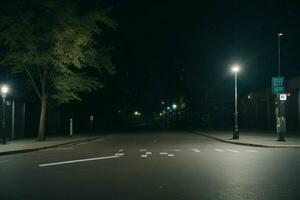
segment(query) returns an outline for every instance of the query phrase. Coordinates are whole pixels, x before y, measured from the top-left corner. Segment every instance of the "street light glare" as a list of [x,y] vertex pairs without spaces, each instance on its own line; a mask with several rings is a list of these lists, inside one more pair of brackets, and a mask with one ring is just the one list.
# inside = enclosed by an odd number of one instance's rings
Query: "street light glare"
[[175,111],[177,109],[177,105],[175,104],[172,105],[172,106]]
[[283,35],[283,33],[279,33],[278,36],[279,37]]
[[240,71],[240,66],[239,65],[235,65],[230,69],[235,73],[236,73]]
[[9,90],[8,86],[7,85],[3,85],[1,88],[1,93],[3,94],[7,94]]

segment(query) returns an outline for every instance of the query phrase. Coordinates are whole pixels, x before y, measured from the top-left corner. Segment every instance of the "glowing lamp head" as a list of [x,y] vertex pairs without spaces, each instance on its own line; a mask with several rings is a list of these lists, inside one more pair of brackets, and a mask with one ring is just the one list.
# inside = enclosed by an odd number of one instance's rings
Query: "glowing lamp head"
[[7,85],[2,85],[1,88],[1,93],[2,95],[6,95],[8,93],[9,89]]
[[173,104],[172,107],[175,111],[177,109],[177,105],[175,104]]
[[240,70],[240,66],[238,65],[234,65],[235,66],[232,66],[231,70],[233,71],[231,72],[238,73]]
[[283,34],[284,33],[280,33],[279,32],[278,37],[281,37]]

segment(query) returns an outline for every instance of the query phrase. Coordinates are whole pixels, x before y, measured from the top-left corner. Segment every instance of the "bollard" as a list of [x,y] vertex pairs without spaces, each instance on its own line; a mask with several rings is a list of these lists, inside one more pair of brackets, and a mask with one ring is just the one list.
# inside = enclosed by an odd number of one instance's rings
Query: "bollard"
[[73,137],[73,121],[71,117],[70,119],[70,130],[69,128],[70,132],[70,137]]

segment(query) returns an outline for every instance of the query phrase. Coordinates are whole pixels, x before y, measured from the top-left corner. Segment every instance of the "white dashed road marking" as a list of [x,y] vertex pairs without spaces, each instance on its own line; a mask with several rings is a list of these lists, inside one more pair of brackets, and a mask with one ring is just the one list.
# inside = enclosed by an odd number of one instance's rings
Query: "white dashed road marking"
[[41,164],[37,165],[40,167],[44,167],[58,165],[68,164],[81,162],[85,162],[99,160],[108,159],[115,158],[119,158],[119,156],[107,156],[105,157],[99,157],[84,159],[73,160],[58,162],[51,163]]
[[175,149],[173,150],[177,152],[181,151],[183,151],[179,149]]
[[174,157],[174,154],[168,154],[169,157]]
[[193,149],[192,148],[193,151],[199,153],[200,151],[201,150]]
[[146,152],[146,155],[151,155],[153,153],[151,152]]
[[224,150],[219,149],[215,149],[215,150],[220,152],[224,152]]
[[141,149],[138,151],[143,152],[147,151],[147,149]]
[[141,155],[142,158],[146,158],[148,156],[146,155]]
[[160,152],[160,155],[168,155],[168,153],[166,152]]
[[123,153],[115,153],[115,156],[122,156],[126,154]]
[[230,149],[228,149],[228,151],[236,153],[238,153],[238,151]]

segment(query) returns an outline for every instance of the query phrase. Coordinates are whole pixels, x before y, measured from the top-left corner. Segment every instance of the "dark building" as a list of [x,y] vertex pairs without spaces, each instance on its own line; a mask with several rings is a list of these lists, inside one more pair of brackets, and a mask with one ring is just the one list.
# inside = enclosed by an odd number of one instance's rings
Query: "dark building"
[[[239,102],[240,121],[242,126],[248,128],[255,128],[264,129],[275,130],[275,99],[276,95],[272,93],[270,88],[251,93],[241,99]],[[288,96],[285,105],[285,111],[287,130],[290,131],[295,131],[300,130],[300,77],[291,79],[286,82],[286,92]]]

